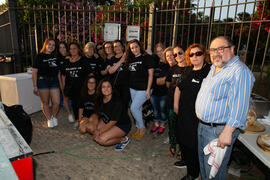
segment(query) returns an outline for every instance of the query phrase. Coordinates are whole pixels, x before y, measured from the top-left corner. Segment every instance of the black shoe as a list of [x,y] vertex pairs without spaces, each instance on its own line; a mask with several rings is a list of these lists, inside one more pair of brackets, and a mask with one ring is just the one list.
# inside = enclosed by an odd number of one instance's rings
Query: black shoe
[[187,175],[182,178],[180,179],[183,180],[194,180],[196,179],[191,176],[191,175]]
[[180,168],[186,168],[186,164],[184,160],[181,160],[174,163],[174,165],[175,167]]

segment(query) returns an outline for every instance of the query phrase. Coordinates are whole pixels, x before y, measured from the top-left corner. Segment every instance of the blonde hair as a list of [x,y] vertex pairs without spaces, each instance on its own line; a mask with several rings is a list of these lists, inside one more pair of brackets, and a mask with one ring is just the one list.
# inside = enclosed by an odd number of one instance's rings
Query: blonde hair
[[166,54],[168,51],[172,51],[173,53],[173,49],[170,45],[170,47],[167,47],[163,52],[163,58],[166,63],[168,63],[167,59],[166,58]]
[[86,49],[93,48],[93,49],[95,53],[96,48],[96,44],[93,42],[89,42],[86,44],[85,45],[83,50],[85,51]]

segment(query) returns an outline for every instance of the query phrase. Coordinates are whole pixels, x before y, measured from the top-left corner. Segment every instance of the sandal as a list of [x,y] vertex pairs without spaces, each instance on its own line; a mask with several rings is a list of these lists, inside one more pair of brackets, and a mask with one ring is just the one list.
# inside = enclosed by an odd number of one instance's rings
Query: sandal
[[170,155],[168,156],[174,157],[175,155],[176,148],[174,147],[170,147],[169,150],[168,154]]
[[177,155],[176,156],[177,159],[182,160],[181,151],[178,151]]
[[131,132],[130,134],[132,137],[136,137],[137,135],[136,130],[135,132]]

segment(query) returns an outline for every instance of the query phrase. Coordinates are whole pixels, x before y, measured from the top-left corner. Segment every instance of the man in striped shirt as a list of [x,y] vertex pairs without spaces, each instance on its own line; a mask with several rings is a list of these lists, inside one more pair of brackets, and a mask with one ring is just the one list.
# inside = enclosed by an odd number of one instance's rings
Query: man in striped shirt
[[227,37],[219,36],[212,41],[210,45],[210,56],[212,64],[211,69],[207,77],[203,80],[195,105],[197,117],[201,120],[198,127],[198,150],[202,179],[208,179],[211,167],[207,163],[209,156],[204,156],[203,149],[211,140],[218,138],[218,142],[217,145],[223,149],[227,145],[227,150],[222,163],[216,176],[215,179],[226,179],[226,171],[232,148],[235,141],[239,134],[239,129],[245,129],[245,123],[249,106],[249,100],[254,81],[255,81],[254,77],[252,73],[245,64],[240,61],[239,57],[234,54],[234,46],[231,40]]

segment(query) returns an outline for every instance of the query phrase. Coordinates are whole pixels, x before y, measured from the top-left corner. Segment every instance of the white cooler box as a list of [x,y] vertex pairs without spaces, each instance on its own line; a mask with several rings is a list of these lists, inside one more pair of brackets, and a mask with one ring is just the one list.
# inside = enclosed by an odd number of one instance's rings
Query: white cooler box
[[35,95],[33,92],[32,75],[33,74],[25,73],[18,73],[16,74],[12,74],[0,76],[0,94],[1,92],[2,103],[8,106],[14,105],[17,104],[21,104],[26,112],[29,114],[36,112],[41,110],[41,104],[40,97]]

